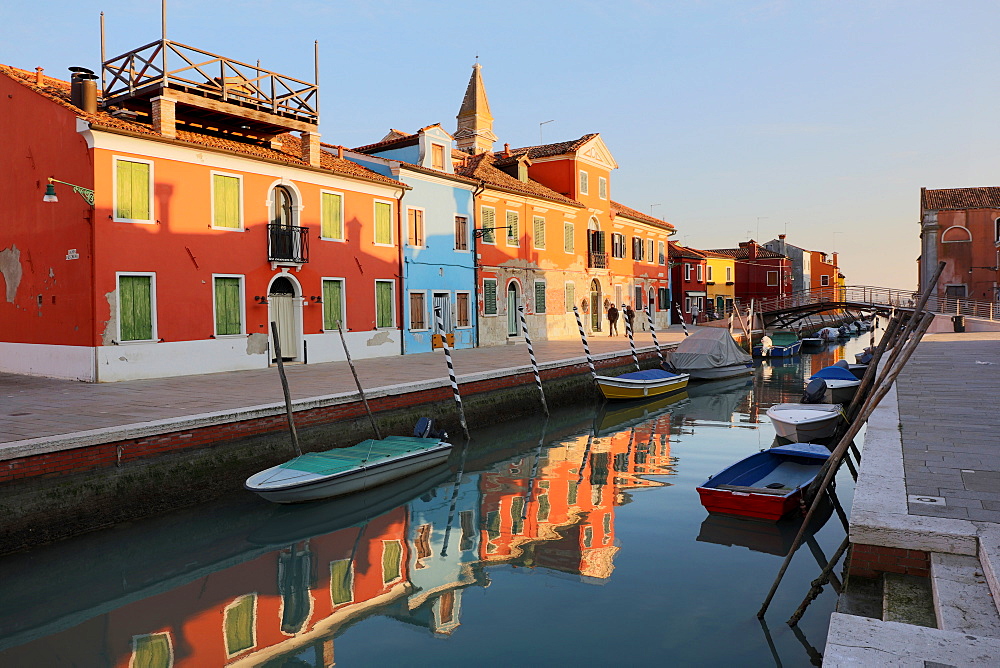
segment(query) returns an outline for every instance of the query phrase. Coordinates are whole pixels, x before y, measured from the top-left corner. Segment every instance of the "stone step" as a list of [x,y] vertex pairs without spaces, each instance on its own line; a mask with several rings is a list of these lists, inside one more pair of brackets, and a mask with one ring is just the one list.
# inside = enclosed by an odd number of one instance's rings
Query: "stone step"
[[891,573],[886,573],[883,577],[882,620],[909,624],[931,628],[938,628],[930,578]]
[[982,637],[1000,638],[1000,612],[994,599],[983,567],[978,557],[951,554],[931,553],[931,576],[938,627],[942,630]]

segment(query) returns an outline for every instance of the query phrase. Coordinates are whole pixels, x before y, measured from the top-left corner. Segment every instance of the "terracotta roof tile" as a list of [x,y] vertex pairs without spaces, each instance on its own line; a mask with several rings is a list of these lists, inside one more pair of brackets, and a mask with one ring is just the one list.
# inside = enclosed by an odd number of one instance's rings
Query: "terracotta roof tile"
[[644,223],[669,230],[674,230],[675,226],[664,220],[658,219],[622,204],[611,200],[611,209],[614,216],[622,216]]
[[598,133],[589,133],[577,139],[573,140],[549,144],[511,149],[511,155],[527,154],[529,158],[534,159],[566,154],[575,152],[586,143],[598,135]]
[[586,208],[582,204],[544,186],[536,181],[530,180],[523,182],[494,167],[495,156],[489,152],[470,156],[463,164],[456,166],[456,172],[461,175],[481,181],[487,186],[506,191],[539,198],[578,208]]
[[[711,252],[736,259],[749,259],[749,252],[748,248],[742,247],[734,249],[712,249]],[[762,246],[758,246],[757,253],[757,258],[785,258],[786,256],[768,249]]]
[[1000,209],[1000,187],[976,187],[972,188],[937,189],[938,190],[921,189],[921,206],[923,210],[990,209]]
[[[0,64],[0,73],[68,109],[97,128],[143,135],[163,141],[192,144],[253,157],[284,162],[300,166],[310,167],[301,157],[301,139],[297,136],[286,133],[277,137],[282,143],[281,149],[277,149],[249,140],[245,141],[186,130],[178,129],[176,139],[167,138],[154,131],[150,125],[134,120],[115,116],[108,112],[87,113],[70,103],[70,83],[46,75],[42,86],[35,85],[35,73]],[[348,160],[338,158],[333,154],[322,150],[320,168],[337,174],[399,187],[407,187],[402,183],[376,173]]]
[[674,258],[705,259],[706,256],[701,252],[697,250],[679,245],[675,242],[670,241],[668,244],[668,257]]

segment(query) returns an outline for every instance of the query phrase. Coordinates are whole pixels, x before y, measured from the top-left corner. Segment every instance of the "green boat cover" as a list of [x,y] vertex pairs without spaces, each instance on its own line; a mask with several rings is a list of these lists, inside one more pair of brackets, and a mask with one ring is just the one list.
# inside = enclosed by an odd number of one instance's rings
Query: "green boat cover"
[[441,439],[403,436],[389,436],[380,440],[368,439],[348,448],[339,448],[323,452],[304,454],[280,465],[280,467],[304,472],[328,475],[344,472],[361,467],[369,463],[376,464],[384,460],[430,449],[441,443]]
[[772,346],[790,346],[799,340],[796,334],[793,332],[785,330],[777,330],[767,335],[772,339]]

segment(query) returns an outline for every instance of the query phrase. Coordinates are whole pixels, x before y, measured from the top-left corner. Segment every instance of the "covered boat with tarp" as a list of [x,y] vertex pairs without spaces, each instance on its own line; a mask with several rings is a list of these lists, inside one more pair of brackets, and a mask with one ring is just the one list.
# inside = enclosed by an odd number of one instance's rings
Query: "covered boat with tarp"
[[824,399],[827,403],[836,404],[848,403],[852,400],[859,387],[861,382],[851,370],[838,365],[833,365],[822,369],[811,376],[809,380],[821,379],[826,387]]
[[717,380],[752,373],[753,369],[752,357],[737,345],[730,333],[725,328],[703,327],[684,339],[671,354],[670,363],[677,371],[689,374],[692,379],[707,380]]
[[797,335],[794,331],[786,330],[776,330],[762,337],[760,344],[753,347],[752,352],[754,356],[771,357],[789,357],[799,354],[802,343]]

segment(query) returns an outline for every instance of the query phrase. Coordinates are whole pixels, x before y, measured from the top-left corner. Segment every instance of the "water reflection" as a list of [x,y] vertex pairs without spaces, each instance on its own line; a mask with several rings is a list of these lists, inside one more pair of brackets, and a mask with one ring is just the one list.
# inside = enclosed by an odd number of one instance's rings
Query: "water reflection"
[[[796,520],[772,525],[704,515],[693,487],[719,465],[767,444],[773,434],[759,421],[770,404],[797,400],[807,375],[847,355],[841,346],[783,364],[764,361],[755,377],[692,385],[686,393],[645,402],[555,413],[549,421],[520,421],[480,434],[448,465],[364,494],[322,503],[279,508],[242,494],[216,506],[175,513],[0,560],[5,576],[0,595],[0,665],[199,666],[209,665],[330,666],[336,662],[335,646],[351,660],[387,660],[408,648],[408,663],[467,663],[471,643],[489,643],[497,623],[516,634],[536,659],[603,662],[621,654],[625,642],[636,661],[666,658],[694,665],[729,658],[723,638],[753,629],[752,617],[761,596],[750,589],[750,605],[732,599],[731,588],[746,588],[746,571],[756,569],[769,580],[799,527]],[[813,662],[816,649],[784,628],[747,646],[742,662]],[[824,558],[822,532],[835,528],[834,545],[844,537],[830,504],[808,527],[810,562],[792,561],[803,585],[788,598],[799,599]],[[524,589],[507,578],[513,572],[531,573],[562,584]],[[730,610],[703,610],[702,599],[713,585],[732,600]],[[451,642],[426,648],[416,637],[398,635],[399,624]],[[560,611],[535,624],[499,622],[530,615],[534,605]],[[650,634],[671,620],[678,629],[653,643]],[[497,578],[521,599],[507,602],[495,588]],[[825,636],[825,617],[817,613],[810,634]],[[612,584],[582,594],[568,586]],[[511,652],[494,647],[496,662]],[[492,606],[483,605],[487,586]]]

